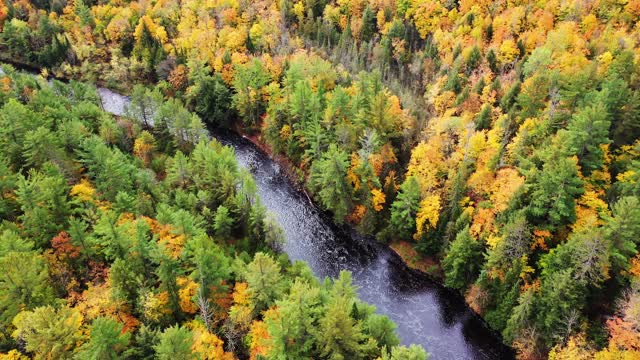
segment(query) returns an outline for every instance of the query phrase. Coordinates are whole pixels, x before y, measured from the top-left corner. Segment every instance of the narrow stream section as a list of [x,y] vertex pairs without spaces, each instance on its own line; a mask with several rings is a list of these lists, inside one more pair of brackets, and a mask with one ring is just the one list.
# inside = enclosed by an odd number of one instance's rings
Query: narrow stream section
[[218,132],[213,134],[221,143],[234,147],[238,164],[252,172],[263,204],[276,218],[285,232],[286,240],[284,250],[292,260],[305,260],[318,277],[336,277],[342,269],[351,271],[360,296],[363,300],[376,306],[379,313],[389,316],[398,326],[398,333],[403,344],[421,344],[431,355],[430,359],[510,359],[514,356],[487,327],[481,319],[471,311],[460,296],[435,283],[425,275],[407,268],[389,248],[378,243],[373,239],[361,236],[348,227],[336,226],[329,216],[316,208],[309,200],[292,186],[282,172],[281,167],[252,143],[236,134],[225,132]]

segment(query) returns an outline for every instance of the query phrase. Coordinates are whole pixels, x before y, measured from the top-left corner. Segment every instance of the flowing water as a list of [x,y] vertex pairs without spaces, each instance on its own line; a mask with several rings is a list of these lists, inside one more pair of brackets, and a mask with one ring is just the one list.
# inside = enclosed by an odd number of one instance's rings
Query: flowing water
[[[319,278],[336,277],[342,269],[351,271],[360,296],[363,300],[376,306],[379,313],[387,315],[398,325],[398,334],[403,344],[420,344],[431,354],[430,359],[513,359],[513,354],[485,324],[482,320],[469,309],[460,295],[446,289],[423,274],[407,268],[389,248],[357,233],[348,227],[335,225],[330,217],[315,207],[305,195],[295,189],[284,175],[280,166],[248,140],[230,132],[215,132],[214,137],[224,144],[233,147],[239,164],[251,172],[255,180],[263,204],[277,219],[284,231],[286,239],[284,250],[292,260],[305,260]],[[121,116],[130,98],[100,87],[99,92],[104,110]]]
[[435,283],[425,275],[407,268],[391,250],[370,238],[359,235],[349,227],[335,225],[329,216],[315,207],[306,196],[295,189],[284,175],[281,167],[248,140],[236,134],[225,132],[215,132],[214,137],[224,144],[233,147],[239,164],[251,172],[256,182],[261,201],[276,218],[284,231],[286,239],[284,250],[292,260],[305,260],[318,277],[336,277],[342,269],[351,271],[361,299],[376,306],[379,313],[389,316],[398,326],[398,333],[403,344],[421,344],[431,355],[430,359],[506,359],[513,358],[512,354],[486,326],[483,321],[468,308],[461,296]]

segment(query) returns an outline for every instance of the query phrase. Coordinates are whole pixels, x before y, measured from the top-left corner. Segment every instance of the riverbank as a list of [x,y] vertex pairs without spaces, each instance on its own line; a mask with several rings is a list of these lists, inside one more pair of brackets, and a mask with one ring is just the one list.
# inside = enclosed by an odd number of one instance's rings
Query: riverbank
[[[388,244],[389,248],[401,258],[405,265],[412,269],[420,271],[441,283],[444,278],[440,263],[432,257],[428,257],[421,254],[414,248],[410,242],[402,240],[395,240]],[[281,154],[275,154],[271,147],[263,140],[261,135],[251,134],[236,126],[233,130],[248,140],[265,153],[284,170],[283,173],[297,189],[306,195],[310,202],[317,208],[321,209],[315,202],[309,194],[306,189],[304,178],[301,170],[287,158]]]

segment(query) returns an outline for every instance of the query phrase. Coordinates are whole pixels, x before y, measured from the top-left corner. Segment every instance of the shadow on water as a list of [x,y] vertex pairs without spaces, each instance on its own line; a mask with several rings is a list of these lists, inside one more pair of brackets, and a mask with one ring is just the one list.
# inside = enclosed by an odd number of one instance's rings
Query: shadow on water
[[318,277],[336,277],[342,269],[352,271],[354,282],[362,299],[376,306],[379,313],[389,316],[398,326],[398,333],[403,344],[421,344],[431,355],[430,359],[513,359],[512,350],[502,344],[498,335],[487,327],[483,320],[469,309],[460,295],[439,285],[425,274],[408,268],[387,246],[377,243],[374,239],[357,234],[351,227],[335,225],[330,216],[317,208],[288,181],[279,165],[248,140],[234,133],[217,131],[212,135],[221,142],[234,148],[239,164],[250,171],[255,179],[260,197],[267,210],[273,214],[283,228],[287,242],[283,248],[292,260],[305,260]]

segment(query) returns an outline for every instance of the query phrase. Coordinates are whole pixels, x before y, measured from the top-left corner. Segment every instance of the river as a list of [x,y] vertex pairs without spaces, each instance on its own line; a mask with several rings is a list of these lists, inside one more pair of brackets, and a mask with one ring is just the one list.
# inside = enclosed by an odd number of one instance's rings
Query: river
[[[513,354],[474,312],[470,310],[460,295],[443,287],[422,273],[409,269],[388,247],[377,243],[374,239],[359,235],[351,228],[334,224],[331,217],[318,209],[288,181],[280,166],[248,140],[234,133],[216,131],[212,135],[221,142],[234,148],[237,162],[253,174],[263,205],[275,216],[284,231],[286,239],[284,250],[292,260],[305,260],[318,278],[336,277],[342,269],[351,271],[361,299],[376,306],[379,313],[387,315],[398,325],[397,331],[403,345],[420,344],[430,353],[430,359],[513,359]],[[108,89],[100,88],[99,92],[104,110],[121,116],[130,99]]]
[[479,317],[469,309],[460,295],[441,286],[423,274],[409,269],[389,247],[380,244],[371,238],[362,236],[347,226],[336,226],[329,216],[315,207],[307,197],[294,188],[284,175],[280,166],[248,140],[236,134],[227,132],[214,132],[214,137],[224,144],[234,147],[237,160],[242,167],[249,169],[255,180],[262,203],[276,218],[284,231],[286,239],[284,250],[292,260],[305,260],[317,277],[336,277],[342,269],[351,271],[361,299],[376,306],[379,313],[387,315],[398,325],[397,331],[403,344],[420,344],[431,354],[430,359],[512,359],[513,355]]

